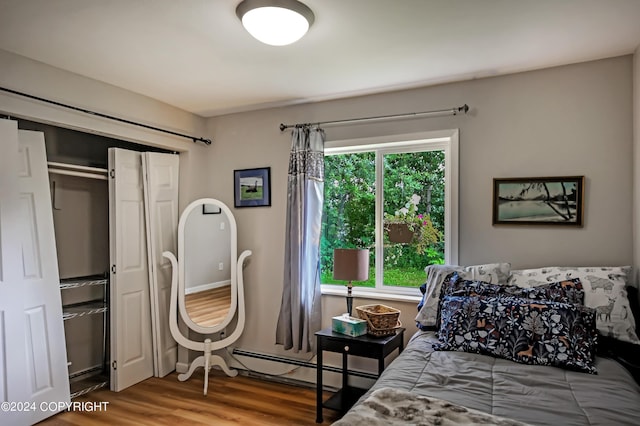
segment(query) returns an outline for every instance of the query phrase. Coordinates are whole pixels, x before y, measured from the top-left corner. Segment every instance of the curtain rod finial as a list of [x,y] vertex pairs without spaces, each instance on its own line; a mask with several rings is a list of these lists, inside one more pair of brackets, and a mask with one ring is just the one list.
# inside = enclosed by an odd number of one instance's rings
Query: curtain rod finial
[[286,130],[288,126],[282,123],[279,126],[280,131],[282,131]]
[[463,112],[466,114],[468,112],[469,108],[470,107],[466,104],[462,105],[464,106],[458,107],[453,109],[453,115],[458,115],[458,113]]
[[211,145],[212,143],[211,139],[205,138],[200,137],[200,138],[193,137],[192,139],[193,143],[201,142],[207,145]]

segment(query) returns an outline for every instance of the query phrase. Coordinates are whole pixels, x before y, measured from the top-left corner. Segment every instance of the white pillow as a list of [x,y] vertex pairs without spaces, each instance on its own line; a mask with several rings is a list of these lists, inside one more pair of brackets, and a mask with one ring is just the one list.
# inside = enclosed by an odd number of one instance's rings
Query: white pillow
[[493,263],[488,264],[468,266],[448,265],[431,265],[426,267],[425,271],[427,275],[426,290],[422,300],[423,304],[415,318],[418,326],[440,326],[440,324],[436,324],[436,319],[442,284],[447,275],[453,272],[457,272],[462,279],[471,280],[478,280],[495,284],[506,284],[510,274],[510,263]]
[[631,266],[621,267],[547,267],[543,268],[511,271],[509,283],[522,287],[530,287],[566,279],[580,278],[585,292],[585,306],[596,309],[597,313],[596,326],[600,334],[636,344],[640,344],[636,331],[635,322],[628,300],[626,288],[631,272]]

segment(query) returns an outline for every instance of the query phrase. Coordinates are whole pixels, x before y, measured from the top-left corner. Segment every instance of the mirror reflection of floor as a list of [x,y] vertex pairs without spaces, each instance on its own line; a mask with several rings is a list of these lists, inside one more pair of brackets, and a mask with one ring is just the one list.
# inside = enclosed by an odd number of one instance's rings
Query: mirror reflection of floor
[[186,295],[185,296],[185,303],[186,309],[191,319],[200,326],[213,326],[221,322],[225,317],[229,311],[231,302],[230,286],[225,286]]

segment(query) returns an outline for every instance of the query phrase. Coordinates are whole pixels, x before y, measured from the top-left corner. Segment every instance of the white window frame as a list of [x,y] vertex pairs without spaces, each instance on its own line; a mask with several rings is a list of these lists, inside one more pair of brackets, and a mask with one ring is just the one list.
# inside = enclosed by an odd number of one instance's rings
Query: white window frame
[[[445,237],[445,264],[458,264],[458,239],[459,159],[458,155],[459,141],[459,129],[451,129],[389,136],[333,141],[325,142],[325,155],[330,155],[371,151],[376,151],[376,182],[382,182],[383,176],[382,158],[384,154],[411,152],[420,152],[428,150],[443,150],[445,157],[445,215],[444,219]],[[376,284],[375,288],[357,286],[353,288],[354,295],[359,297],[398,300],[406,300],[419,298],[415,288],[384,285],[381,279],[383,275],[383,248],[382,244],[384,231],[382,223],[383,211],[383,185],[376,185],[376,210],[375,214],[376,224],[375,232],[376,236],[375,258]],[[344,295],[344,286],[333,284],[321,284],[322,294]]]

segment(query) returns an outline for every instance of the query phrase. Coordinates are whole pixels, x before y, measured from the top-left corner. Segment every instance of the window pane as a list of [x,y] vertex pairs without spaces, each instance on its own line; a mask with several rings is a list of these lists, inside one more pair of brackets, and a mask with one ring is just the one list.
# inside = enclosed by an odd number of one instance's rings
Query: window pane
[[383,198],[384,202],[384,213],[388,215],[403,215],[403,209],[416,209],[414,214],[421,215],[419,223],[424,223],[429,218],[440,237],[437,243],[429,244],[421,248],[415,238],[409,243],[391,243],[386,231],[384,235],[384,257],[383,261],[384,285],[418,287],[425,281],[424,269],[428,264],[444,264],[444,192],[445,188],[444,169],[444,151],[435,151],[388,154],[383,156],[384,172]]
[[333,280],[333,248],[370,248],[370,261],[369,280],[365,282],[353,282],[353,285],[375,287],[375,170],[375,153],[371,152],[357,153],[325,156],[325,168],[324,199],[321,247],[321,282],[325,284],[347,284],[343,281]]

